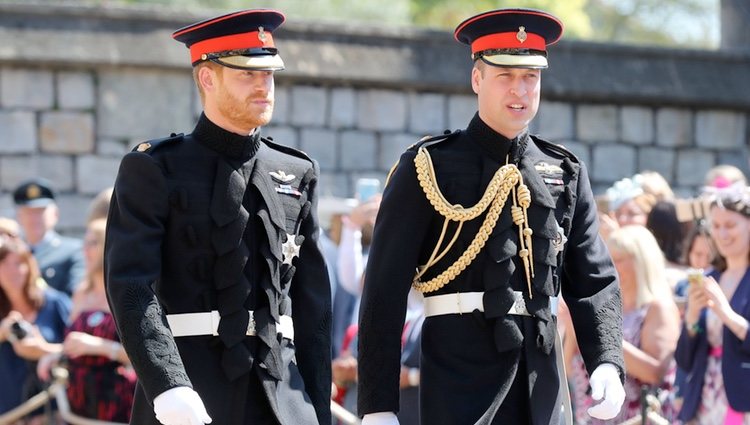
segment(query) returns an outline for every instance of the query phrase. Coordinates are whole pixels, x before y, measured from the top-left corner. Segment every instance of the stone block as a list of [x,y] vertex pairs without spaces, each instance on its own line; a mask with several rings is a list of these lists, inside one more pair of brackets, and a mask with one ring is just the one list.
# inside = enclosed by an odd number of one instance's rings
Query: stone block
[[166,137],[173,133],[187,133],[193,130],[195,122],[192,112],[193,81],[190,73],[182,71],[157,71],[125,68],[100,71],[97,98],[97,138],[133,139],[144,140]]
[[0,217],[15,218],[15,206],[12,199],[12,193],[8,192],[9,193],[4,193],[0,194]]
[[291,106],[291,102],[288,86],[276,86],[274,93],[274,109],[271,124],[276,125],[283,125],[289,123],[289,119]]
[[320,129],[312,129],[302,128],[300,135],[300,149],[305,152],[319,163],[321,171],[332,171],[336,169],[337,163],[337,144],[338,137],[335,131]]
[[363,130],[386,131],[402,131],[406,129],[408,109],[407,108],[407,98],[405,94],[401,92],[390,90],[372,89],[359,92],[357,98],[357,127]]
[[2,188],[11,191],[20,183],[31,178],[42,177],[47,179],[54,183],[54,188],[58,191],[70,191],[75,189],[73,177],[74,176],[73,167],[74,161],[71,156],[63,155],[38,155],[6,156],[0,156],[0,180],[2,183]]
[[748,147],[746,146],[734,151],[721,151],[718,155],[718,164],[723,164],[732,165],[740,169],[746,176],[750,176],[750,153]]
[[291,88],[291,115],[288,122],[294,125],[305,126],[324,127],[326,120],[326,116],[328,108],[328,99],[327,92],[325,88],[309,86],[295,86]]
[[577,109],[576,121],[577,135],[577,140],[584,142],[613,142],[617,141],[618,135],[617,117],[618,119],[617,107],[613,105],[580,104]]
[[662,108],[656,111],[656,144],[660,146],[669,147],[680,147],[692,145],[693,141],[692,118],[692,112],[686,109],[668,108]]
[[623,178],[631,176],[637,172],[636,165],[636,155],[637,151],[635,147],[619,144],[600,144],[592,146],[593,155],[592,163],[590,167],[590,177],[592,181],[601,182],[613,182]]
[[452,130],[463,129],[467,127],[470,121],[477,111],[478,104],[476,95],[450,95],[448,98],[448,128]]
[[95,85],[93,76],[90,72],[61,71],[57,73],[57,104],[60,109],[93,109],[95,106]]
[[119,157],[107,157],[91,155],[82,155],[77,157],[76,182],[78,193],[92,195],[94,196],[104,189],[114,185],[120,161]]
[[638,167],[637,171],[654,171],[660,174],[669,182],[674,181],[675,162],[676,156],[676,151],[671,149],[652,147],[644,147],[639,150],[638,157]]
[[317,184],[318,192],[320,197],[342,197],[347,198],[352,196],[349,186],[349,177],[347,173],[339,172],[321,172],[318,185]]
[[94,119],[93,114],[86,112],[49,111],[41,114],[39,134],[41,152],[54,153],[78,154],[83,153],[93,153],[94,147]]
[[620,140],[624,142],[639,145],[648,145],[653,143],[654,139],[654,113],[649,107],[625,106],[620,109]]
[[574,108],[572,104],[564,102],[543,101],[540,106],[537,117],[532,123],[536,123],[537,128],[532,129],[534,132],[538,132],[540,136],[548,140],[555,141],[569,139],[574,137]]
[[711,152],[695,149],[690,149],[681,151],[677,153],[676,181],[676,185],[681,186],[693,186],[697,187],[703,185],[706,172],[716,164],[716,155]]
[[283,145],[295,148],[299,148],[298,132],[295,128],[287,126],[273,126],[269,127],[262,128],[262,136],[272,138],[273,142]]
[[591,153],[590,155],[591,146],[577,141],[567,140],[557,142],[573,153],[579,160],[587,165],[587,168],[590,164]]
[[82,237],[85,232],[85,223],[88,213],[89,206],[93,198],[92,197],[73,193],[63,193],[58,198],[57,202],[60,212],[60,219],[56,228],[60,233],[74,237]]
[[399,159],[409,146],[417,142],[420,139],[415,135],[403,133],[387,133],[380,136],[380,151],[378,167],[381,171],[388,172]]
[[35,113],[27,111],[8,111],[0,110],[0,143],[0,154],[27,153],[35,152],[37,148],[37,131],[35,119]]
[[411,93],[409,96],[409,129],[412,133],[424,135],[434,135],[439,134],[446,129],[446,98],[443,94],[427,93]]
[[746,120],[744,114],[738,112],[726,111],[700,111],[696,113],[696,145],[699,147],[724,150],[733,150],[745,145],[746,127]]
[[331,91],[331,104],[329,122],[329,126],[334,129],[341,128],[351,128],[355,125],[356,115],[356,94],[353,88],[333,88]]
[[377,141],[376,135],[372,132],[354,131],[344,131],[340,133],[340,149],[341,155],[340,170],[361,171],[365,170],[370,171],[376,169],[378,156]]
[[0,74],[0,107],[23,108],[38,110],[52,108],[54,104],[54,94],[53,73],[50,71],[35,69],[13,68],[4,68]]
[[126,142],[120,140],[108,139],[102,139],[97,141],[95,150],[97,154],[109,156],[122,157],[132,149]]

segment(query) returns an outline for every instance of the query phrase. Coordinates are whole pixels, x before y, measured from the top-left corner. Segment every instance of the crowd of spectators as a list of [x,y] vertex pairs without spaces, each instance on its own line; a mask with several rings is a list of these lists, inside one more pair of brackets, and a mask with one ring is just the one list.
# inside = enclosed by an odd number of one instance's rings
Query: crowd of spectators
[[[697,425],[750,423],[750,400],[747,396],[750,385],[748,323],[750,316],[750,194],[744,174],[735,167],[724,165],[711,169],[705,178],[705,187],[693,196],[677,198],[664,179],[656,173],[645,172],[617,182],[598,198],[600,233],[608,247],[619,276],[623,301],[623,346],[626,368],[625,386],[627,398],[619,417],[605,423],[617,424],[632,420],[647,411],[659,414],[668,423]],[[558,322],[563,341],[566,369],[576,424],[600,424],[584,413],[591,400],[587,392],[588,376],[577,350],[574,330],[563,307]]]
[[[750,369],[750,342],[747,338],[750,308],[750,191],[744,176],[736,167],[718,166],[706,175],[705,189],[689,198],[676,197],[663,177],[653,172],[645,172],[617,182],[598,198],[600,231],[619,274],[623,304],[626,403],[618,417],[605,423],[619,424],[643,413],[644,390],[659,400],[655,412],[672,424],[750,424]],[[81,242],[55,233],[59,212],[50,183],[39,179],[21,184],[15,194],[18,221],[0,216],[0,381],[10,385],[0,385],[0,415],[9,412],[50,383],[54,367],[68,368],[67,396],[72,412],[83,417],[128,423],[136,377],[119,342],[107,301],[103,276],[103,247],[110,190],[103,191],[89,207],[86,234]],[[333,399],[356,414],[357,325],[358,307],[369,242],[379,206],[380,195],[360,200],[337,200],[337,207],[328,213],[321,243],[329,264],[333,300]],[[419,340],[423,318],[421,294],[411,293],[404,333],[401,424],[418,424]],[[575,333],[562,301],[558,318],[575,424],[600,424],[585,413],[592,402],[587,386],[588,376],[576,346]],[[53,401],[34,411],[17,424],[62,423]]]

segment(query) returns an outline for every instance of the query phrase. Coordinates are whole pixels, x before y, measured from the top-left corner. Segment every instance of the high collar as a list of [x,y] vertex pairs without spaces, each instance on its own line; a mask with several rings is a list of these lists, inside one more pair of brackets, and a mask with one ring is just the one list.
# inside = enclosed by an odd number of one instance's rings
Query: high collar
[[258,150],[260,142],[260,129],[258,128],[252,135],[244,136],[233,133],[222,128],[215,124],[202,113],[194,130],[193,135],[198,142],[211,149],[221,154],[234,159],[241,159],[246,160],[252,158]]
[[466,133],[483,149],[490,154],[493,159],[499,162],[505,163],[508,158],[508,154],[511,153],[509,161],[517,164],[528,142],[528,130],[524,131],[514,138],[510,139],[497,132],[489,126],[482,120],[477,112],[472,119],[466,129]]

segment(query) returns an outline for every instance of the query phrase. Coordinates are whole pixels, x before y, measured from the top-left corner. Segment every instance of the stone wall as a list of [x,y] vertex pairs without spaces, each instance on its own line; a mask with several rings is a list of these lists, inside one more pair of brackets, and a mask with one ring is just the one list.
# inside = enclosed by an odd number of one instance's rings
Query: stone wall
[[[0,177],[0,215],[12,214],[11,190],[19,181],[36,175],[52,179],[61,194],[62,230],[72,233],[80,232],[90,198],[113,183],[120,157],[141,140],[191,130],[200,109],[184,47],[170,39],[172,30],[211,15],[168,12],[163,9],[109,9],[63,6],[41,8],[29,3],[0,5]],[[597,192],[618,179],[649,169],[662,173],[680,193],[689,194],[701,185],[704,172],[718,163],[732,163],[748,171],[750,92],[750,54],[660,49],[563,41],[551,49],[552,68],[544,73],[542,106],[531,130],[567,146],[589,164],[592,182]],[[275,34],[288,69],[277,74],[276,108],[272,125],[263,131],[275,141],[302,149],[319,161],[323,173],[322,190],[328,194],[350,197],[357,177],[383,177],[405,147],[425,135],[464,127],[476,110],[476,101],[470,89],[468,53],[447,32],[335,26],[291,21]]]

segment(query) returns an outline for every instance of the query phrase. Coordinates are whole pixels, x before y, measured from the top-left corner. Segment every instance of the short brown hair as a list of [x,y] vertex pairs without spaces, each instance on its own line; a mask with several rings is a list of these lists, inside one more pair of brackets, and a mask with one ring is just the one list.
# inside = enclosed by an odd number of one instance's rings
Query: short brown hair
[[205,102],[205,93],[200,83],[199,78],[199,70],[205,67],[208,67],[214,70],[219,76],[221,78],[223,67],[222,66],[210,61],[203,61],[196,65],[193,69],[193,78],[198,90],[202,104],[206,103]]

